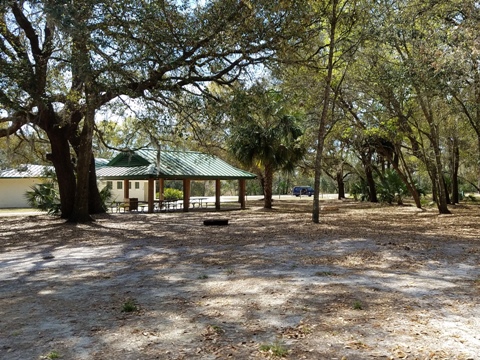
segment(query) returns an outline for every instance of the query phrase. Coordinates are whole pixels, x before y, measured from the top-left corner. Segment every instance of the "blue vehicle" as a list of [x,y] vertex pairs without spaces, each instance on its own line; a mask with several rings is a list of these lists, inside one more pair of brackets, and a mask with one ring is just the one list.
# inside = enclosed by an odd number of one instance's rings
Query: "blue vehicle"
[[312,187],[308,186],[294,186],[292,190],[292,195],[299,197],[299,196],[304,195],[312,196],[314,194],[314,190]]

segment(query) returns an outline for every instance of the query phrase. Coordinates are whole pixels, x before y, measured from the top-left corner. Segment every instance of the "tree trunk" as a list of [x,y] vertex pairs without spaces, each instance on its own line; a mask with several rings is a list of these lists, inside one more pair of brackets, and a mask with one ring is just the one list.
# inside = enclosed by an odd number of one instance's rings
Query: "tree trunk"
[[338,0],[332,0],[332,9],[330,21],[329,38],[330,42],[328,48],[328,52],[327,75],[325,79],[323,98],[322,111],[319,123],[317,141],[315,164],[314,193],[312,216],[312,221],[315,223],[319,223],[320,217],[320,186],[321,170],[324,144],[326,132],[326,125],[329,107],[330,107],[330,96],[333,74],[334,60],[334,56],[336,44],[335,40],[336,34],[336,27],[339,15],[337,13]]
[[[93,219],[90,215],[89,207],[90,201],[90,189],[91,176],[96,180],[95,171],[91,174],[91,167],[93,156],[92,147],[94,127],[95,109],[93,97],[91,90],[92,82],[89,75],[87,73],[85,86],[86,104],[86,111],[83,121],[83,125],[77,149],[77,179],[74,208],[68,219],[69,222],[77,223],[78,222],[83,223],[93,221]],[[95,166],[93,159],[93,167]]]
[[392,163],[393,166],[399,176],[402,180],[413,199],[417,208],[421,209],[420,195],[417,190],[411,173],[408,168],[405,160],[402,153],[400,151],[400,157],[402,161],[403,165],[405,169],[405,173],[401,170],[398,162]]
[[92,156],[92,145],[94,116],[94,109],[87,112],[84,120],[80,143],[78,148],[77,171],[77,179],[74,210],[68,218],[68,222],[81,223],[93,221],[89,213],[89,202],[90,198],[89,193],[90,177],[90,167]]
[[[477,140],[478,140],[477,148],[477,188],[479,195],[480,193],[480,135]],[[478,107],[480,108],[480,103]],[[480,110],[479,111],[480,113]]]
[[[392,154],[386,155],[387,158],[398,175],[406,187],[413,199],[417,208],[421,209],[420,195],[415,187],[415,183],[411,172],[408,167],[399,144],[395,144],[395,150]],[[400,166],[400,160],[403,166],[404,170],[403,172]],[[403,205],[403,200],[402,203],[397,205]],[[401,201],[401,196],[398,200]]]
[[370,163],[367,163],[365,166],[366,181],[368,186],[369,194],[369,201],[375,203],[379,202],[378,201],[376,189],[376,185],[374,179],[372,165],[370,160]]
[[441,161],[441,155],[439,146],[434,143],[435,159],[435,165],[437,177],[436,181],[437,189],[437,193],[438,197],[437,206],[440,214],[451,214],[448,208],[448,204],[447,199],[448,193],[444,184],[443,169]]
[[[102,201],[97,184],[96,173],[95,159],[92,153],[89,168],[89,173],[88,182],[89,180],[88,189],[88,208],[90,214],[97,214],[104,213],[106,210]],[[80,150],[80,136],[70,136],[70,143],[75,152],[78,159]]]
[[55,128],[46,129],[47,136],[49,137],[51,148],[51,153],[47,158],[52,161],[55,171],[58,183],[61,205],[61,217],[64,219],[68,219],[73,211],[75,196],[76,180],[70,153],[70,147],[68,141],[68,131],[66,127],[53,127]]
[[432,164],[432,167],[435,173],[433,184],[437,191],[437,207],[440,214],[448,214],[452,213],[448,210],[447,197],[447,193],[445,190],[443,172],[442,156],[439,143],[439,137],[438,124],[436,124],[434,114],[432,107],[432,102],[428,97],[428,95],[424,95],[419,86],[414,86],[417,93],[417,100],[419,103],[426,121],[427,121],[429,128],[429,137],[431,149],[434,155],[434,160]]
[[264,208],[269,209],[273,208],[272,207],[272,199],[273,177],[273,169],[270,165],[266,165],[265,168],[264,189]]
[[458,141],[455,137],[453,142],[452,163],[452,203],[457,205],[460,201],[459,196],[460,189],[459,191],[458,184],[458,170],[460,166],[460,150],[458,145]]
[[341,168],[337,169],[336,176],[336,180],[338,188],[338,199],[340,200],[345,199],[345,186],[343,174],[343,169],[340,167]]
[[447,181],[446,181],[444,176],[442,176],[442,180],[443,180],[445,195],[447,205],[448,204],[453,204],[450,196],[449,191],[447,184]]

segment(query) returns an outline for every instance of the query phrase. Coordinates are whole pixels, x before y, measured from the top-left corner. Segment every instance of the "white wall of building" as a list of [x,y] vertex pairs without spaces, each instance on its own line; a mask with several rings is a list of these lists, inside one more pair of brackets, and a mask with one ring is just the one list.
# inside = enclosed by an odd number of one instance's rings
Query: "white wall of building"
[[[129,183],[129,198],[138,198],[139,201],[148,201],[148,181],[140,180],[130,180]],[[114,180],[112,181],[101,181],[99,185],[99,190],[103,189],[103,187],[107,186],[107,182],[111,184],[111,188],[112,196],[111,201],[123,201],[124,197],[123,180]]]
[[[42,183],[44,179],[36,178],[0,178],[0,208],[28,208],[29,206],[24,195],[26,192],[31,190],[31,187],[39,183]],[[148,197],[148,182],[141,180],[134,180],[130,182],[129,197],[133,198],[137,198],[141,201],[147,201]],[[112,197],[111,201],[123,201],[124,197],[123,184],[123,180],[119,181],[112,181]],[[107,185],[107,181],[99,181],[99,190],[100,190]]]
[[30,191],[32,186],[42,182],[42,179],[34,178],[0,178],[0,208],[25,208],[29,207],[24,195],[28,191]]

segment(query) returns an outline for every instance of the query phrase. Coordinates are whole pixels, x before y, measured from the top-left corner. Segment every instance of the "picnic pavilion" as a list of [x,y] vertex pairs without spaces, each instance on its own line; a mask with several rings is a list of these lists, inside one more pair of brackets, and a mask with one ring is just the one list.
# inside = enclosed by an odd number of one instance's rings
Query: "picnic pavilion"
[[[256,175],[232,166],[224,161],[212,155],[193,151],[178,151],[145,149],[141,150],[121,152],[104,166],[96,170],[97,178],[102,181],[123,181],[123,194],[125,199],[129,199],[129,181],[134,180],[142,180],[147,181],[147,213],[154,213],[155,201],[163,201],[164,180],[183,180],[183,211],[188,212],[190,207],[190,185],[193,180],[215,180],[215,208],[220,210],[221,180],[239,180],[239,191],[238,196],[241,209],[245,209],[246,187],[246,180],[256,178]],[[160,200],[155,200],[156,181],[158,180]]]

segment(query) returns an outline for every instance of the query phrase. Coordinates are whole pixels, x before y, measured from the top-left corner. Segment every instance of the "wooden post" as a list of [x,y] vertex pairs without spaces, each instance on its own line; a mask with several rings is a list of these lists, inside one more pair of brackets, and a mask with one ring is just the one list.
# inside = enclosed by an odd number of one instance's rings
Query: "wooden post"
[[246,180],[244,179],[240,179],[239,182],[239,202],[242,210],[245,210],[246,208]]
[[160,200],[164,200],[164,192],[165,180],[163,178],[159,178],[159,198]]
[[148,181],[148,213],[153,213],[154,211],[154,201],[155,185],[155,181],[153,178],[149,178]]
[[190,197],[190,188],[191,182],[190,184],[190,179],[184,179],[183,182],[183,210],[184,212],[188,212],[189,211]]
[[218,210],[220,210],[220,205],[221,187],[221,182],[218,178],[216,181],[215,179],[215,208]]
[[124,179],[123,182],[124,197],[125,199],[129,198],[129,181],[128,179]]

